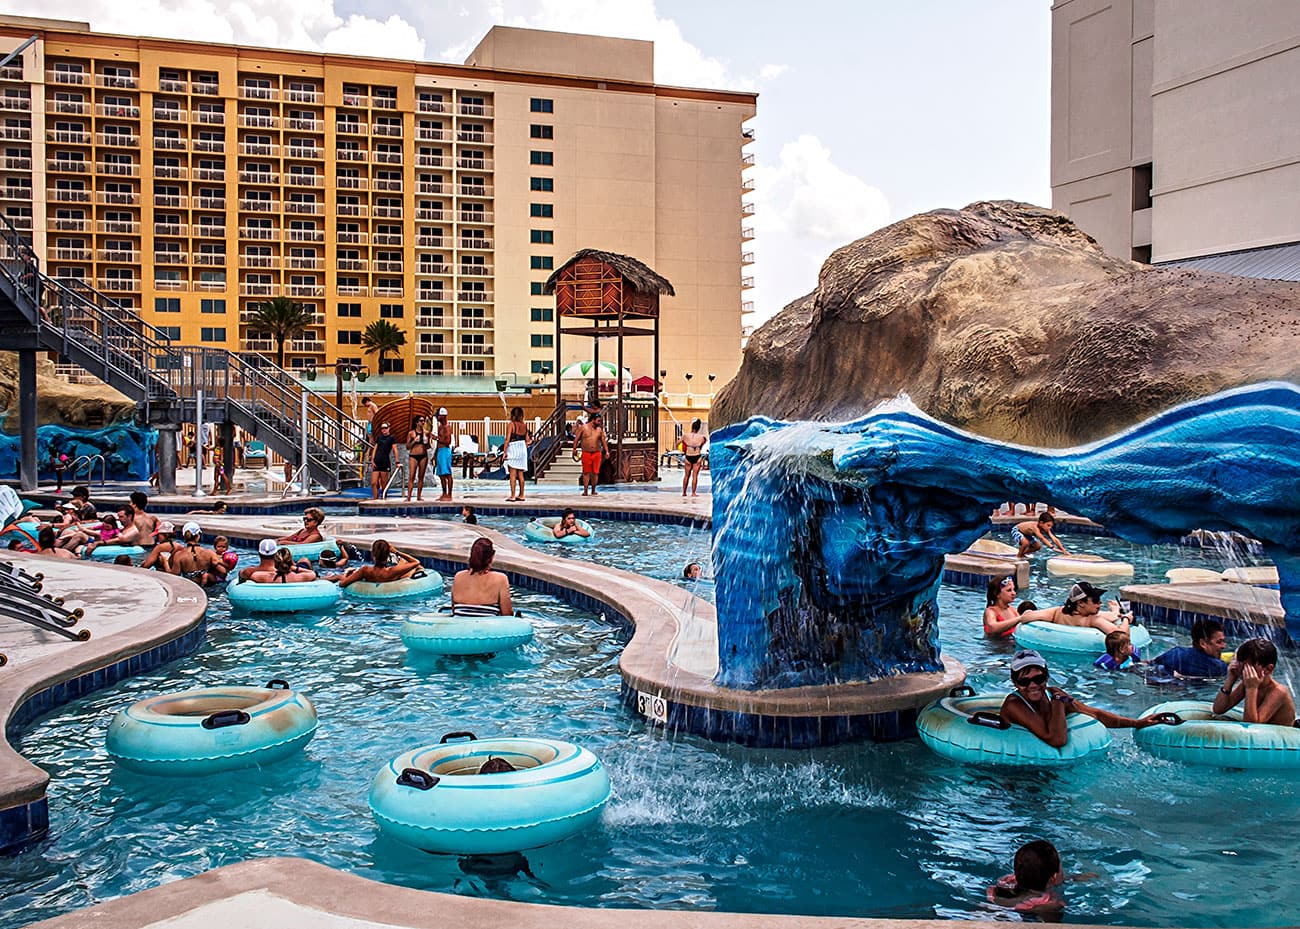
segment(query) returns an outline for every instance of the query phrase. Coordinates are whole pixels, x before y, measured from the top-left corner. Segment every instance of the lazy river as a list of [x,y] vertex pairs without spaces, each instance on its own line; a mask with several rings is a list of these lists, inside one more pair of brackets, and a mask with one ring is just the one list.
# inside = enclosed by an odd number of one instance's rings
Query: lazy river
[[[326,614],[288,618],[232,614],[222,595],[208,609],[208,644],[196,655],[73,702],[12,737],[20,751],[50,772],[51,837],[30,851],[0,861],[1,927],[10,927],[255,856],[298,855],[385,882],[426,889],[555,904],[889,917],[990,917],[983,889],[1007,870],[1015,847],[1031,838],[1049,838],[1061,849],[1067,872],[1098,875],[1067,887],[1068,919],[1122,925],[1273,926],[1300,909],[1300,891],[1289,877],[1300,864],[1300,853],[1290,838],[1300,825],[1292,774],[1191,768],[1153,759],[1121,731],[1105,758],[1052,772],[961,767],[932,755],[919,741],[767,752],[663,735],[620,705],[618,663],[623,631],[550,597],[516,589],[517,604],[537,617],[537,637],[520,652],[488,659],[435,659],[408,655],[397,636],[401,618],[423,604],[345,602]],[[379,835],[366,806],[366,786],[381,763],[408,748],[465,728],[483,736],[536,735],[573,741],[593,751],[607,765],[615,793],[598,828],[501,866],[418,852]],[[230,777],[161,780],[117,769],[104,753],[104,730],[115,711],[149,694],[221,683],[257,684],[283,676],[316,703],[322,727],[304,752],[279,764]],[[548,547],[553,555],[588,559],[681,583],[682,564],[697,559],[711,576],[708,531],[596,519],[599,545]],[[975,689],[1005,691],[1011,646],[979,636],[983,591],[945,585],[940,594],[942,647],[966,665]],[[1135,676],[1061,665],[1052,678],[1080,698],[1131,714],[1168,699],[1212,696],[1215,685],[1151,686]],[[1220,555],[1170,547],[1143,549],[1116,540],[1070,536],[1066,545],[1135,563],[1137,582],[1159,580],[1169,565],[1227,567]],[[1041,605],[1058,602],[1070,579],[1048,577],[1039,561],[1029,595]],[[482,523],[522,541],[523,519],[488,518]],[[1174,644],[1174,630],[1155,629],[1157,648]],[[1291,681],[1296,663],[1288,652],[1278,676]]]

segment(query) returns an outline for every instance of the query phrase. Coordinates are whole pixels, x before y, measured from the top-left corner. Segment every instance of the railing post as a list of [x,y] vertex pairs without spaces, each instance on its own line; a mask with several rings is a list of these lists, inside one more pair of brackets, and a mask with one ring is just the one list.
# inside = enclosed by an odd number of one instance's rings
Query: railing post
[[302,490],[304,496],[309,493],[310,471],[309,464],[308,435],[307,431],[308,425],[309,406],[308,391],[304,388],[301,392],[301,465],[302,472],[300,478]]
[[204,395],[202,389],[198,389],[195,394],[196,398],[195,469],[195,488],[192,496],[199,498],[206,496],[203,490],[203,473],[202,469],[204,452],[203,433],[204,412],[203,405]]

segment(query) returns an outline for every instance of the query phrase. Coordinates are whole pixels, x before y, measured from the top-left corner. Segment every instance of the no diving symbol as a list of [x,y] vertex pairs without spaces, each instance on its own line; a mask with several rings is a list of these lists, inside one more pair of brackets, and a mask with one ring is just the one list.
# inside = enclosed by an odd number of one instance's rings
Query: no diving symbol
[[647,719],[658,723],[667,724],[668,702],[660,695],[638,691],[637,700],[637,712]]

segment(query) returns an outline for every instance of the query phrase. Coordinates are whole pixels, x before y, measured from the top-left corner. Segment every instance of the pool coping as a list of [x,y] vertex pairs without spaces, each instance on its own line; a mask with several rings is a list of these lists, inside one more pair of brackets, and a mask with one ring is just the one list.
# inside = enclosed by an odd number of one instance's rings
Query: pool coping
[[[25,666],[11,665],[0,671],[0,720],[4,725],[5,738],[0,741],[0,854],[8,854],[41,839],[48,832],[48,807],[45,793],[51,777],[42,769],[22,756],[11,744],[10,738],[40,715],[85,694],[152,669],[196,651],[205,639],[207,598],[200,587],[183,578],[137,569],[78,561],[77,566],[93,574],[104,574],[103,582],[112,584],[107,575],[128,570],[143,576],[165,590],[166,600],[157,613],[101,638],[97,636]],[[28,571],[35,571],[50,559],[8,552]]]
[[[522,929],[689,929],[953,929],[954,920],[811,916],[674,909],[598,908],[499,900],[422,890],[386,884],[305,859],[285,857],[254,859],[226,866],[29,925],[26,929],[80,929],[91,924],[99,929],[227,929],[231,926],[275,926],[279,929],[391,929],[396,926],[423,929],[508,927]],[[959,923],[973,929],[1006,929],[1006,920],[980,919]],[[1081,929],[1102,929],[1092,924],[1073,924]]]

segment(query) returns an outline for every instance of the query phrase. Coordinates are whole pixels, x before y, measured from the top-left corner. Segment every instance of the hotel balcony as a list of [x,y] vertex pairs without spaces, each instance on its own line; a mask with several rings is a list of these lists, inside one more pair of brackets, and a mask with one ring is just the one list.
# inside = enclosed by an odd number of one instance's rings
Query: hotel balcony
[[97,191],[96,196],[96,202],[103,205],[139,206],[140,202],[140,194],[136,192],[119,192]]
[[225,115],[224,111],[198,110],[193,113],[193,121],[201,124],[214,125],[225,125]]
[[189,226],[184,224],[166,223],[155,222],[154,227],[154,232],[155,236],[164,236],[179,237],[188,235]]
[[182,166],[156,165],[153,168],[153,177],[161,179],[188,179],[188,168]]
[[116,75],[96,74],[95,79],[96,85],[103,88],[124,89],[138,89],[139,84],[138,77],[134,75]]
[[489,105],[468,104],[462,103],[458,107],[459,114],[463,116],[479,116],[490,117],[494,115],[494,108]]
[[404,287],[398,287],[378,285],[372,288],[374,296],[379,297],[404,297]]
[[246,128],[272,129],[279,127],[279,119],[274,116],[251,115],[239,114],[238,121],[239,126]]
[[480,251],[487,251],[493,249],[493,241],[490,239],[460,239],[460,247],[463,250]]
[[[430,221],[437,222],[450,221],[451,217],[450,211],[438,209],[416,209],[415,218],[419,221]],[[442,247],[440,246],[430,246],[433,247]]]
[[342,258],[336,259],[336,266],[339,271],[360,272],[368,271],[369,263],[367,259]]
[[138,136],[125,134],[113,133],[99,133],[97,136],[97,144],[102,147],[134,148],[138,148],[140,143]]
[[197,224],[191,227],[191,233],[194,237],[224,239],[226,236],[226,226],[222,225],[201,224]]
[[284,92],[284,96],[287,101],[292,103],[319,104],[323,103],[323,92],[312,90],[299,90],[289,89]]
[[374,182],[374,189],[377,191],[384,191],[401,192],[403,188],[403,181],[399,179],[376,178]]
[[336,122],[336,134],[341,135],[352,135],[363,136],[367,134],[369,125],[361,123],[355,123],[347,121]]
[[183,280],[157,279],[153,282],[153,288],[158,291],[188,291],[190,282]]
[[364,297],[368,296],[368,288],[364,286],[338,284],[335,289],[339,296],[351,296]]
[[446,183],[434,182],[418,182],[416,187],[417,193],[422,194],[440,196],[450,195],[451,191],[451,185]]
[[90,203],[92,198],[91,192],[87,190],[49,189],[47,199],[55,202],[68,203]]
[[416,128],[416,140],[423,141],[446,142],[451,140],[452,135],[450,130],[446,129],[428,128]]
[[742,164],[742,170],[750,168],[755,166],[756,162],[755,156],[751,153],[744,153],[741,160]]
[[4,110],[27,111],[31,109],[31,103],[30,98],[25,97],[5,96],[0,96],[0,110]]
[[74,71],[50,69],[46,71],[46,83],[80,86],[90,86],[90,75],[83,71]]
[[[274,353],[278,350],[274,339],[257,339],[241,338],[239,343],[241,351],[247,352],[270,353]],[[252,318],[251,313],[246,320],[241,312],[241,322],[249,322]]]
[[278,269],[281,265],[280,258],[276,256],[248,255],[240,255],[239,260],[239,268],[266,269]]
[[450,108],[447,103],[442,101],[426,100],[417,100],[417,111],[423,113],[443,113],[450,112]]
[[56,248],[54,251],[54,260],[58,261],[73,262],[88,262],[93,260],[93,253],[90,249],[82,248]]
[[[453,354],[450,346],[444,339],[431,339],[422,337],[417,340],[416,353],[422,355],[435,355],[450,356]],[[450,328],[445,326],[432,327],[435,328]]]
[[376,109],[397,109],[397,102],[395,97],[376,95],[372,97],[372,107]]
[[49,103],[48,111],[60,115],[85,115],[90,113],[90,103],[82,101],[70,101],[56,100]]
[[450,239],[437,236],[417,236],[416,245],[419,248],[446,248],[450,247]]
[[462,343],[458,350],[460,355],[490,356],[494,354],[494,347],[490,345],[483,345],[466,343]]
[[31,203],[33,190],[30,186],[12,185],[0,186],[0,198],[9,201]]
[[364,190],[368,189],[369,183],[367,178],[355,177],[337,177],[335,183],[337,188],[353,190]]
[[489,330],[494,328],[495,324],[495,320],[478,317],[460,317],[457,326],[462,329]]
[[188,141],[183,138],[176,138],[155,136],[153,139],[153,146],[156,150],[171,151],[184,151],[188,145]]
[[[52,142],[64,144],[91,145],[92,136],[87,131],[47,130],[47,139]],[[5,127],[7,135],[11,130],[21,130],[23,127]],[[25,129],[26,134],[19,138],[30,139],[30,129]]]
[[493,170],[493,161],[489,159],[465,158],[456,158],[456,167],[460,169],[477,170]]
[[286,240],[292,242],[323,242],[325,239],[325,234],[323,230],[317,229],[289,229],[284,232]]
[[285,119],[285,125],[287,130],[314,133],[324,133],[324,121],[319,119],[306,119],[289,117]]
[[96,169],[99,174],[134,177],[139,176],[140,170],[140,165],[130,162],[101,162],[96,164]]
[[240,296],[264,296],[268,297],[273,295],[277,285],[266,283],[242,283],[239,287]]
[[457,141],[462,143],[485,144],[493,144],[494,140],[494,134],[490,132],[466,131],[457,131]]
[[195,95],[206,96],[215,96],[219,95],[219,86],[217,82],[197,81],[192,81],[190,87],[191,93]]
[[215,153],[225,153],[225,140],[194,139],[192,142],[192,148],[194,152]]
[[279,201],[255,199],[239,199],[239,208],[242,211],[253,212],[279,212],[280,208]]
[[298,146],[290,145],[285,150],[284,158],[288,159],[309,160],[323,160],[323,149],[318,147]]
[[390,261],[376,260],[374,263],[374,270],[378,273],[394,273],[399,274],[403,272],[403,261]]
[[493,185],[485,184],[463,184],[459,186],[459,194],[463,197],[489,198],[494,195],[494,189]]
[[255,100],[260,101],[275,100],[279,100],[279,90],[276,88],[269,88],[257,86],[240,85],[238,89],[238,97],[242,100]]
[[403,133],[403,127],[400,125],[377,123],[371,125],[371,134],[375,136],[382,136],[396,138],[400,138]]
[[244,239],[266,241],[278,241],[280,237],[280,230],[276,228],[248,227],[239,227],[238,232],[239,238]]
[[493,303],[493,292],[475,291],[462,291],[457,293],[457,301],[463,303]]
[[186,93],[188,84],[183,80],[175,79],[160,79],[159,84],[160,91],[166,93],[176,93],[181,94]]
[[97,285],[98,289],[104,292],[139,292],[141,283],[140,279],[118,278],[99,278]]
[[154,207],[169,208],[187,208],[188,197],[178,195],[154,195]]
[[744,216],[752,216],[755,212],[755,208],[754,204],[747,202],[743,202],[741,205],[741,214]]
[[366,94],[347,93],[343,93],[340,106],[352,108],[367,108],[369,105],[369,98]]
[[489,277],[494,274],[494,268],[490,265],[461,265],[459,269],[459,274],[463,276],[472,276]]
[[741,257],[742,265],[751,265],[755,263],[755,257],[753,252],[742,252]]
[[227,263],[227,254],[223,251],[221,252],[200,252],[192,254],[192,261],[193,265],[208,266],[225,267]]
[[319,339],[291,339],[288,343],[288,351],[297,353],[318,354],[324,353],[325,349],[325,344],[323,340]]
[[289,173],[284,177],[289,186],[319,188],[324,186],[324,177],[321,175],[311,175],[296,173]]
[[140,115],[140,110],[138,106],[128,106],[110,105],[101,103],[96,105],[96,112],[99,117],[134,119],[139,119]]
[[741,283],[742,290],[747,289],[754,289],[754,278],[751,276],[742,276]]
[[402,162],[402,153],[398,152],[384,152],[380,151],[373,153],[373,162],[379,164],[393,164],[400,165]]
[[401,218],[403,214],[403,206],[375,206],[373,209],[373,215],[377,218]]
[[[91,228],[91,222],[87,219],[54,218],[50,220],[50,226],[54,231],[61,232],[88,232]],[[13,221],[13,216],[9,219]]]
[[446,304],[452,302],[447,291],[440,289],[421,289],[417,295],[417,301],[421,303],[441,303]]
[[415,325],[419,328],[451,328],[448,318],[440,314],[436,315],[430,314],[417,314]]
[[[6,140],[25,141],[31,140],[32,135],[30,126],[4,126],[0,128],[0,136]],[[88,144],[88,140],[84,144]]]
[[241,142],[238,149],[241,155],[269,157],[278,157],[279,151],[279,146],[272,144],[251,143]]
[[155,252],[153,261],[155,265],[187,265],[189,261],[187,253],[183,252]]
[[290,297],[324,297],[324,286],[321,284],[290,284],[287,289]]
[[[47,159],[47,172],[84,174],[89,172],[89,163],[81,160],[74,161],[67,159]],[[8,170],[30,170],[32,162],[30,158],[5,158],[4,165]]]
[[303,215],[323,215],[325,211],[324,203],[288,200],[284,202],[284,210],[288,213]]
[[335,212],[337,216],[364,217],[368,216],[368,206],[364,204],[336,204]]
[[355,150],[341,149],[336,151],[336,161],[366,162],[368,158],[368,152],[360,150]]
[[97,224],[98,232],[102,234],[122,234],[135,235],[140,233],[140,223],[132,221],[127,222],[117,221],[99,220]]
[[341,231],[336,233],[336,241],[340,244],[367,244],[369,237],[368,233],[362,232],[345,232]]
[[755,233],[753,227],[742,227],[741,232],[742,241],[752,241],[755,237]]
[[376,245],[401,246],[403,243],[403,236],[399,233],[376,233],[373,240]]
[[742,145],[747,145],[755,141],[756,136],[755,134],[755,130],[751,128],[742,129],[741,135],[742,139]]
[[216,291],[223,292],[228,288],[224,278],[220,280],[210,281],[199,280],[193,283],[194,289],[202,291]]
[[490,211],[463,211],[459,211],[458,218],[460,223],[483,224],[492,224],[494,221],[494,214]]
[[449,160],[440,155],[417,155],[416,160],[416,164],[421,167],[430,167],[439,168],[450,165]]
[[279,183],[280,174],[271,172],[261,172],[241,171],[239,174],[239,183],[246,184],[277,186]]
[[286,260],[288,268],[295,270],[324,270],[325,263],[323,258],[317,257],[294,256],[290,255]]
[[196,180],[203,181],[211,181],[224,183],[226,178],[226,173],[224,169],[206,168],[194,168],[193,175]]
[[751,179],[745,179],[742,181],[741,188],[742,192],[746,193],[754,191],[756,188],[755,182]]

